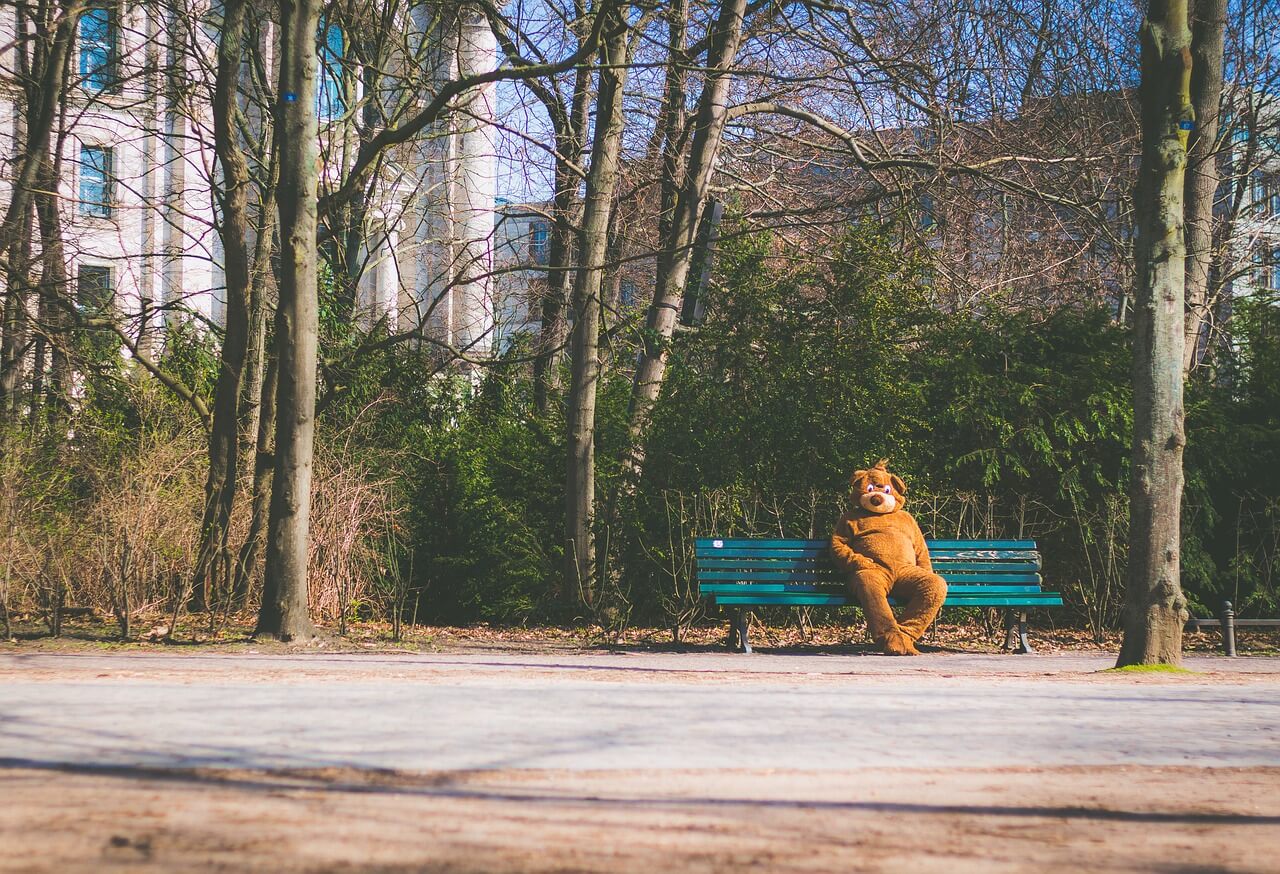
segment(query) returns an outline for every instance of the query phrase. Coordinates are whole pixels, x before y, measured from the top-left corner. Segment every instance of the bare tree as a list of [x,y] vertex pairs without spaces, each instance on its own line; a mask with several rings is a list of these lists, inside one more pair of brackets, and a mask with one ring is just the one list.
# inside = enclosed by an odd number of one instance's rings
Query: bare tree
[[[669,214],[664,210],[654,296],[643,333],[644,343],[634,377],[630,410],[628,467],[634,476],[642,465],[644,433],[665,372],[668,348],[685,288],[699,219],[706,199],[728,117],[732,69],[742,36],[747,0],[722,0],[711,37],[702,92],[694,122],[692,145],[687,161],[677,161],[670,152],[677,151],[678,135],[667,134],[668,154],[663,163],[664,179],[679,180]],[[685,95],[677,76],[668,82],[667,105],[668,119],[677,119]],[[672,47],[671,66],[682,64],[682,40]]]
[[1184,443],[1183,383],[1185,248],[1183,229],[1188,134],[1195,121],[1191,90],[1192,52],[1187,0],[1151,0],[1141,33],[1142,49],[1140,96],[1143,149],[1135,200],[1139,226],[1136,248],[1138,279],[1134,310],[1134,407],[1129,564],[1124,613],[1124,637],[1117,665],[1181,664],[1182,630],[1188,616],[1180,582],[1182,463]]
[[33,221],[33,201],[41,189],[40,181],[49,182],[51,136],[63,105],[69,62],[79,17],[85,6],[80,0],[61,2],[44,1],[37,4],[18,4],[13,11],[16,28],[13,52],[16,62],[14,71],[21,85],[25,106],[20,122],[24,138],[21,152],[15,158],[10,199],[0,224],[0,261],[5,279],[4,297],[0,307],[0,424],[18,412],[22,372],[28,344],[28,300],[31,287]]
[[263,599],[255,634],[293,641],[315,636],[308,608],[308,546],[315,417],[318,326],[317,248],[318,126],[316,110],[318,61],[316,39],[322,7],[320,0],[280,0],[279,63],[277,126],[280,131],[280,177],[277,197],[281,246],[279,296],[275,327],[278,364],[276,448],[268,524]]
[[251,276],[249,243],[251,228],[249,209],[250,168],[239,145],[240,133],[236,123],[247,11],[246,0],[225,0],[219,41],[213,105],[214,143],[222,178],[213,187],[221,208],[218,230],[222,241],[226,295],[226,315],[209,434],[209,464],[206,482],[206,500],[201,526],[201,542],[192,579],[199,604],[212,604],[205,580],[219,560],[229,565],[228,531],[234,503],[239,462],[242,379],[250,337],[249,299]]
[[568,401],[567,434],[568,439],[565,536],[566,592],[579,594],[586,605],[593,605],[596,585],[595,512],[595,446],[596,400],[600,372],[599,341],[602,284],[608,245],[608,228],[619,176],[622,134],[624,129],[623,98],[627,78],[628,26],[619,9],[607,5],[596,14],[606,16],[601,52],[595,124],[578,249],[579,259],[573,294],[574,325],[571,335],[571,381]]
[[1196,125],[1190,136],[1185,186],[1185,219],[1187,254],[1185,343],[1183,367],[1187,373],[1198,363],[1211,300],[1211,270],[1214,260],[1215,207],[1220,181],[1219,166],[1221,151],[1218,135],[1223,82],[1224,35],[1227,15],[1227,0],[1190,0],[1192,29],[1192,57],[1191,98]]

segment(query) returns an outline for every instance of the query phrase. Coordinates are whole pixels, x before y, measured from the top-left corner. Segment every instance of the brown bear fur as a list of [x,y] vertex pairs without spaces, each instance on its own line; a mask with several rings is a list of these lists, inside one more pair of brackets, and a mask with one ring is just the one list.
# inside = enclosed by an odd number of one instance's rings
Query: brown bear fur
[[[904,508],[906,488],[902,480],[887,471],[884,459],[868,470],[857,470],[851,478],[851,508],[841,516],[831,537],[830,548],[835,565],[849,574],[849,587],[863,608],[870,634],[885,653],[895,655],[918,655],[914,643],[922,636],[937,615],[946,596],[946,582],[933,571],[925,540],[916,521]],[[895,617],[887,599],[891,596],[906,604],[900,619]]]

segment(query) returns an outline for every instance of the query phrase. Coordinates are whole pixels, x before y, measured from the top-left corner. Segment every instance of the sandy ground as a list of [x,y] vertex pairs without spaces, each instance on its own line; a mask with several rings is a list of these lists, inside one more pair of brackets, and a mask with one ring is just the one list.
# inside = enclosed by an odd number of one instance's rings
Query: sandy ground
[[[1105,658],[939,656],[905,662],[871,656],[591,655],[74,655],[0,653],[0,871],[62,872],[133,871],[639,872],[788,871],[998,872],[1031,871],[1274,872],[1280,869],[1280,742],[1274,715],[1280,704],[1280,659],[1192,659],[1193,675],[1133,676],[1097,673]],[[468,731],[445,760],[464,764],[467,743],[511,743],[521,728],[501,706],[522,689],[555,710],[592,705],[624,708],[651,739],[617,758],[626,766],[598,768],[587,754],[573,767],[384,768],[365,731],[370,707],[391,710],[407,690],[430,692],[472,710]],[[246,767],[282,739],[246,715],[220,723],[222,711],[260,711],[266,702],[335,688],[350,705],[350,736],[310,748],[362,766]],[[948,718],[920,723],[946,736],[947,766],[887,767],[882,763],[908,735],[877,727],[875,756],[840,749],[848,726],[829,724],[883,713],[900,695],[930,697]],[[235,759],[222,768],[152,765],[155,746],[135,701],[150,694],[155,705],[210,713],[207,725],[178,721],[163,741],[240,732]],[[681,710],[753,707],[759,718],[733,737],[729,767],[699,768],[663,748],[707,740],[664,723],[677,699]],[[1044,766],[997,766],[987,751],[1002,724],[1030,733],[1038,719],[1052,719],[1065,747],[1072,731],[1096,732],[1068,758],[1044,749]],[[117,732],[110,759],[68,743],[70,728]],[[558,724],[530,714],[526,733],[534,751],[546,725],[577,725],[603,710],[563,712]],[[779,727],[810,751],[803,767],[780,767]],[[1161,725],[1138,725],[1161,712],[1184,714],[1176,744],[1160,746]],[[830,701],[821,716],[787,715],[791,701]],[[32,705],[68,716],[39,723],[44,736],[28,731]],[[358,685],[386,695],[363,700],[342,691]],[[1115,714],[1111,735],[1096,714]]]
[[904,871],[925,872],[1276,871],[1280,848],[1280,769],[1115,768],[710,772],[324,772],[10,770],[4,775],[0,825],[0,871],[197,871],[700,872],[749,870],[791,872]]

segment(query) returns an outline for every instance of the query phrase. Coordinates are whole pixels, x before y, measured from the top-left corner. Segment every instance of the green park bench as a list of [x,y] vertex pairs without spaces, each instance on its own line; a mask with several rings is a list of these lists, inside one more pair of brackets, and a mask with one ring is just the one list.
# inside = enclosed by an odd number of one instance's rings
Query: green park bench
[[[695,549],[699,595],[729,612],[731,619],[728,647],[741,652],[751,653],[748,637],[750,608],[769,606],[859,606],[847,587],[844,575],[831,565],[828,540],[760,538],[696,538]],[[1040,555],[1033,540],[926,540],[935,570],[949,585],[944,607],[997,607],[1006,609],[1006,637],[1004,649],[1020,653],[1034,652],[1027,637],[1027,611],[1031,608],[1063,605],[1060,593],[1041,591]]]

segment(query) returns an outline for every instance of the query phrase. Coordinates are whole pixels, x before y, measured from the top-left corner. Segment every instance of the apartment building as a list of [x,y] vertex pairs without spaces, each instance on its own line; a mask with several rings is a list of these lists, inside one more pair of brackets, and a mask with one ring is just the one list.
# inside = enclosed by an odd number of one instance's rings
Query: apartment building
[[[221,255],[214,227],[209,181],[213,163],[207,102],[196,87],[172,88],[160,78],[162,68],[174,79],[197,83],[201,75],[199,56],[213,49],[206,32],[192,32],[153,8],[133,3],[92,6],[82,14],[72,55],[65,111],[50,143],[58,173],[57,203],[69,274],[78,298],[98,304],[110,301],[138,333],[145,333],[159,318],[181,312],[205,321],[221,319]],[[15,7],[0,4],[0,152],[0,202],[9,203],[13,161],[25,137],[24,98],[14,76],[17,60]]]
[[[95,306],[109,305],[129,330],[141,340],[169,318],[216,326],[224,320],[225,290],[213,184],[216,175],[211,112],[220,2],[198,5],[102,0],[81,13],[64,113],[51,144],[59,167],[57,200],[69,278],[79,299]],[[357,302],[359,322],[369,327],[380,322],[397,331],[422,331],[475,355],[491,353],[496,339],[494,255],[496,218],[495,85],[462,94],[458,112],[385,161],[366,215]],[[467,8],[442,26],[437,10],[419,5],[403,23],[408,42],[438,40],[441,48],[414,55],[436,66],[414,80],[439,82],[492,69],[498,60],[494,37],[480,10]],[[347,34],[326,24],[320,35],[318,114],[321,122],[322,189],[341,180],[343,138],[349,135],[364,83],[342,73]],[[17,79],[19,31],[13,5],[0,4],[0,206],[9,203],[13,164],[24,140],[24,98]],[[271,24],[262,27],[262,59],[271,65]],[[244,104],[250,126],[260,125],[262,111]]]

